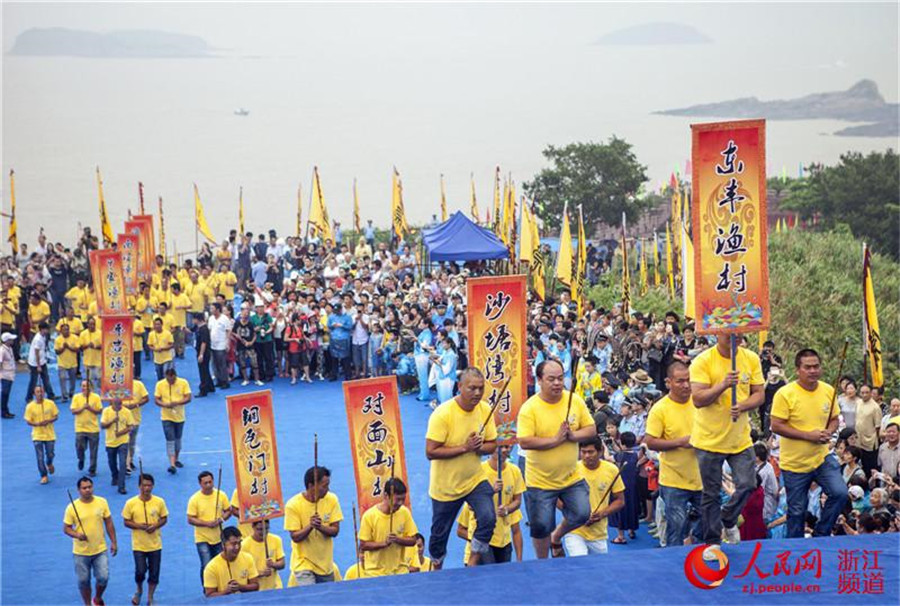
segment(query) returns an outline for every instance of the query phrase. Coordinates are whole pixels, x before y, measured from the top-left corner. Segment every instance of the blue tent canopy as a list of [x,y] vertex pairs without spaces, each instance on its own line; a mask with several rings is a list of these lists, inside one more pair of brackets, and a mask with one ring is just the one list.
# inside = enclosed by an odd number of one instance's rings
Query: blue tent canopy
[[423,236],[431,261],[437,262],[448,261],[463,261],[497,259],[507,258],[509,254],[507,247],[494,233],[475,224],[462,211],[457,211],[448,220],[434,228],[425,230]]

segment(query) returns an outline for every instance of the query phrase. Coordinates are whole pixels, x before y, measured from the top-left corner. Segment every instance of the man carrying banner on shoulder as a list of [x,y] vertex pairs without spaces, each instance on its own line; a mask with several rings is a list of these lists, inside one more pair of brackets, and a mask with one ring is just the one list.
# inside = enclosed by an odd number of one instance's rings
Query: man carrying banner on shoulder
[[446,554],[446,545],[455,520],[463,503],[467,503],[475,515],[477,527],[471,539],[471,556],[468,565],[478,565],[483,554],[488,552],[496,521],[493,499],[494,492],[482,466],[480,456],[493,453],[496,447],[497,432],[490,406],[482,400],[486,383],[482,374],[476,367],[468,367],[459,376],[459,395],[439,405],[431,415],[426,435],[426,457],[431,461],[429,494],[432,500],[433,514],[429,550],[435,570],[440,569]]
[[787,500],[787,538],[803,538],[810,486],[814,480],[828,497],[814,530],[814,536],[830,536],[833,527],[848,498],[847,484],[843,480],[840,465],[834,455],[829,454],[829,443],[832,435],[838,428],[840,410],[833,396],[835,388],[819,380],[822,371],[819,353],[812,349],[802,349],[795,355],[795,365],[798,378],[779,389],[774,396],[771,418],[772,431],[781,436],[779,465],[782,470]]

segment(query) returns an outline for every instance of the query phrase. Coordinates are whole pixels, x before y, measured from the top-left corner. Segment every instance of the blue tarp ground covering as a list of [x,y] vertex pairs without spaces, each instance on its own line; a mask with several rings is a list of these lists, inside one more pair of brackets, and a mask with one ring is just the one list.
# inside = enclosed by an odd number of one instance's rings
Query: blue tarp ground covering
[[457,211],[446,221],[432,229],[425,230],[423,237],[430,258],[432,262],[453,261],[470,261],[508,258],[509,253],[508,249],[498,237],[490,231],[475,224],[462,211]]

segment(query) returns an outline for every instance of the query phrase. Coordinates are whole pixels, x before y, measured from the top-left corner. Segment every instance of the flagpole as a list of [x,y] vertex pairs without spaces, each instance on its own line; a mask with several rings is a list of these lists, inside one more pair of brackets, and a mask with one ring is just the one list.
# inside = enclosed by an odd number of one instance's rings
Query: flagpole
[[314,170],[313,177],[312,186],[310,190],[310,194],[308,210],[306,221],[306,226],[304,232],[305,243],[308,244],[309,242],[309,226],[312,204],[313,193],[316,188],[317,172],[317,166],[314,166]]

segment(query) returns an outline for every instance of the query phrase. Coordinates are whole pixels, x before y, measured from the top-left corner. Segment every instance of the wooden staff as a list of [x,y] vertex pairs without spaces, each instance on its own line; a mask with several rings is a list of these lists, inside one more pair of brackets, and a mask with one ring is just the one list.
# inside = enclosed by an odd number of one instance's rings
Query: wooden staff
[[269,558],[269,551],[267,542],[268,532],[268,520],[264,519],[262,520],[263,526],[263,539],[265,554],[266,562]]
[[395,475],[395,459],[393,453],[391,457],[390,473],[389,488],[388,492],[390,505],[389,524],[389,534],[393,533],[393,523],[394,503],[393,501],[394,497],[394,482],[393,482]]
[[[486,427],[490,420],[494,415],[495,411],[501,400],[501,397],[498,397],[492,406],[489,413],[485,419],[478,433],[480,435],[485,431]],[[506,391],[513,377],[511,373],[506,382],[502,388],[499,393],[502,394]]]
[[85,530],[81,519],[74,501],[71,494],[70,490],[67,489],[67,494],[73,509],[76,519],[81,530],[83,534],[87,537],[86,531]]
[[[139,457],[139,475],[138,479],[139,489],[139,496],[140,494],[141,477],[143,476],[142,458]],[[149,525],[149,521],[146,502],[142,498],[141,500],[143,505],[143,509],[145,516],[145,524]]]
[[572,361],[571,371],[573,383],[569,393],[566,413],[565,418],[565,422],[568,423],[569,414],[571,410],[572,398],[576,385],[578,363],[580,359],[580,356],[575,356]]
[[601,497],[599,502],[596,508],[592,511],[592,515],[598,512],[601,507],[606,500],[612,489],[615,483],[621,476],[622,471],[629,465],[627,461],[616,471],[618,472]]
[[314,491],[313,495],[314,501],[314,512],[317,516],[318,512],[318,453],[317,434],[314,433],[314,466],[313,470],[314,474]]
[[[735,332],[729,335],[730,339],[731,365],[731,371],[734,372],[737,370],[736,356],[737,358],[737,340]],[[737,422],[737,417],[736,413],[737,411],[737,384],[731,387],[731,402],[732,422]]]
[[361,577],[360,550],[359,546],[356,509],[356,504],[354,501],[352,504],[352,512],[353,524],[354,538],[356,558],[357,572],[358,576]]
[[845,341],[843,346],[836,378],[832,386],[833,390],[830,402],[828,416],[825,425],[825,431],[827,431],[833,417],[832,414],[836,397],[837,388],[842,374],[848,348],[850,339],[849,337],[845,337]]
[[[218,473],[218,480],[216,490],[216,494],[214,514],[215,515],[220,533],[220,542],[224,548],[224,540],[222,523],[219,521],[219,512],[218,508],[222,477],[222,467],[220,462]],[[233,579],[230,565],[226,559],[229,576],[229,580]]]
[[497,447],[497,478],[499,483],[498,500],[497,507],[498,505],[498,513],[501,506],[502,508],[503,484],[502,472],[503,466],[503,456],[499,444]]

